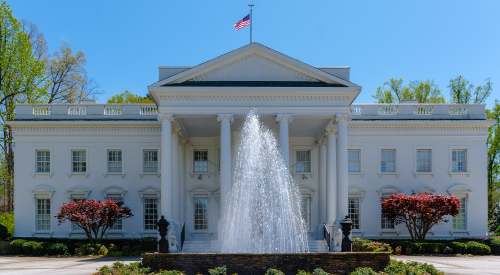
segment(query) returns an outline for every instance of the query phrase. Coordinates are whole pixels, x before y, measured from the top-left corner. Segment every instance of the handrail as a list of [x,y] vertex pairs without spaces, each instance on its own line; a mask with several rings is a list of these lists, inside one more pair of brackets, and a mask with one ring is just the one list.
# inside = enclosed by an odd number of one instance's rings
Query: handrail
[[185,224],[184,222],[183,227],[181,233],[181,245],[180,250],[182,253],[182,248],[185,241]]
[[324,222],[324,239],[326,242],[328,246],[329,251],[331,251],[331,246],[330,244],[331,236],[330,232],[329,232],[326,224]]

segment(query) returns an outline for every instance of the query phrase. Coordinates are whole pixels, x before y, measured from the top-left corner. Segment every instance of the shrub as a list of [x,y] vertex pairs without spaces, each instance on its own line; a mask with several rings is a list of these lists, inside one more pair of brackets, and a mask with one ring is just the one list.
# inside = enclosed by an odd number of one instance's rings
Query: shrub
[[33,241],[29,241],[22,244],[22,250],[25,255],[33,255],[33,247],[39,242]]
[[32,247],[33,251],[31,255],[36,256],[43,256],[48,254],[49,250],[49,245],[48,243],[40,242],[35,242]]
[[129,245],[125,245],[122,247],[122,251],[125,252],[130,252],[131,250],[130,246]]
[[141,245],[138,245],[134,246],[130,249],[133,251],[139,251],[143,250],[142,246]]
[[224,267],[218,267],[213,269],[209,269],[209,274],[212,275],[227,275],[227,270],[226,266],[222,266]]
[[491,254],[491,249],[487,245],[472,241],[466,243],[467,247],[467,250],[466,250],[468,254],[477,255],[487,255]]
[[446,244],[442,243],[419,243],[421,244],[416,244],[417,246],[422,247],[425,251],[425,253],[432,254],[438,254],[442,253],[445,248],[446,248]]
[[23,244],[27,242],[26,240],[22,239],[16,239],[10,243],[10,248],[11,252],[18,255],[23,254]]
[[265,274],[266,275],[283,275],[285,274],[281,271],[276,269],[268,269]]
[[376,275],[380,273],[376,272],[370,268],[357,268],[357,269],[349,274],[354,275]]
[[0,241],[0,254],[9,254],[10,250],[10,243],[6,241]]
[[[104,266],[98,269],[98,273],[95,274],[103,275],[126,274],[150,274],[151,270],[152,269],[143,267],[141,262],[134,262],[127,265],[117,261],[110,266]],[[154,274],[177,275],[183,275],[183,273],[176,271],[168,273],[162,272]]]
[[449,245],[449,246],[452,250],[452,253],[459,254],[465,254],[467,251],[467,245],[463,243],[457,242],[451,242]]
[[158,273],[156,274],[159,275],[184,275],[186,274],[180,271],[174,270],[172,271],[161,271]]
[[416,245],[412,241],[392,240],[380,240],[380,242],[388,243],[392,248],[400,246],[403,253],[404,251],[406,255],[410,255],[415,251],[419,251],[417,250],[416,249]]
[[331,275],[330,273],[326,272],[320,268],[318,268],[313,271],[313,275]]
[[402,248],[403,247],[400,246],[396,247],[396,248],[394,252],[395,255],[401,255],[402,253]]
[[122,256],[122,252],[120,251],[111,251],[113,252],[109,252],[108,255],[108,256],[115,257]]
[[384,272],[390,274],[419,274],[440,275],[444,275],[444,272],[439,271],[431,264],[415,262],[406,262],[401,261],[391,260],[390,264],[384,269]]
[[7,227],[1,224],[0,225],[0,240],[5,240],[11,237],[11,233],[9,233]]
[[110,246],[108,250],[110,251],[108,252],[117,252],[121,251],[121,247],[118,245],[110,244]]
[[368,243],[374,242],[372,240],[359,238],[352,238],[352,248],[353,252],[362,252],[363,250],[363,244]]
[[[10,233],[10,236],[13,236],[15,227],[14,224],[14,212],[8,213],[10,212],[6,212],[1,215],[0,216],[0,224],[6,227],[8,232]],[[0,239],[1,241],[1,237]]]
[[452,254],[453,253],[453,249],[452,249],[448,246],[447,245],[443,251],[443,253],[448,254]]
[[390,252],[391,250],[391,248],[389,244],[377,242],[373,242],[369,243],[364,243],[362,246],[362,251],[375,252]]
[[85,255],[100,255],[105,256],[108,254],[108,250],[104,245],[100,244],[89,244],[79,243],[78,251],[77,254],[82,256]]
[[406,247],[405,252],[406,255],[412,255],[413,253],[413,249],[410,247]]
[[492,238],[490,241],[490,245],[491,253],[494,255],[500,255],[500,238]]
[[51,255],[65,255],[69,253],[68,246],[62,243],[56,243],[50,245],[48,251],[50,256]]

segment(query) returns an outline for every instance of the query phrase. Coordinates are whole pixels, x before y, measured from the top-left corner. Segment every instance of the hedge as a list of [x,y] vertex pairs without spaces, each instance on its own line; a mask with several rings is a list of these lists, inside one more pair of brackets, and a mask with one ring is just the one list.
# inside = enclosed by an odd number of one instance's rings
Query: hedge
[[487,255],[491,254],[491,250],[490,247],[484,244],[479,243],[477,242],[471,241],[466,243],[467,247],[467,252],[468,254],[477,255]]
[[493,255],[500,255],[500,238],[492,238],[491,240],[490,238],[490,242],[489,246]]

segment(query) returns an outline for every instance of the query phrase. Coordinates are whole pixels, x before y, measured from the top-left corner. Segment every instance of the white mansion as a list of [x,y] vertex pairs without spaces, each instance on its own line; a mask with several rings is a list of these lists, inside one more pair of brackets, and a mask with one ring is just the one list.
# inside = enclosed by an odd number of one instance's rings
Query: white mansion
[[232,145],[247,113],[255,107],[262,121],[276,133],[284,156],[290,165],[290,171],[302,192],[301,210],[308,225],[309,240],[323,240],[323,225],[333,226],[348,213],[354,222],[353,235],[369,238],[410,238],[404,225],[395,225],[381,218],[381,200],[395,193],[424,193],[459,196],[462,203],[461,214],[447,223],[433,227],[427,238],[487,237],[487,129],[494,123],[486,119],[485,105],[421,104],[409,99],[398,104],[353,104],[362,87],[350,82],[350,67],[313,67],[257,43],[253,43],[193,67],[159,67],[159,81],[147,87],[157,104],[103,104],[90,100],[75,104],[17,105],[15,119],[7,123],[14,128],[15,151],[15,237],[35,237],[85,238],[84,233],[69,222],[60,225],[54,216],[63,202],[74,200],[106,199],[123,200],[131,209],[134,217],[120,221],[106,234],[106,238],[137,238],[157,235],[155,223],[161,215],[174,224],[179,237],[184,226],[187,240],[196,244],[199,250],[213,250],[225,217],[225,207],[232,181]]

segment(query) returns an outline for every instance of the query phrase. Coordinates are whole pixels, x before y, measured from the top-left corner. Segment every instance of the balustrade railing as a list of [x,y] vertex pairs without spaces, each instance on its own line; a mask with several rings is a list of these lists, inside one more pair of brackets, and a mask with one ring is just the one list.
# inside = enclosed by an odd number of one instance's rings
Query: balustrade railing
[[140,110],[140,115],[156,115],[158,114],[158,110],[157,106],[145,105],[141,105]]
[[467,115],[468,113],[468,106],[466,105],[451,105],[449,114],[452,115]]
[[414,114],[417,115],[432,115],[433,110],[433,106],[431,105],[415,105],[414,108]]
[[398,113],[398,106],[396,105],[379,105],[378,108],[378,115],[397,115]]
[[34,105],[33,108],[33,115],[50,115],[51,113],[51,106],[38,105]]
[[350,114],[353,115],[362,115],[363,107],[362,105],[352,105],[350,108]]
[[324,224],[324,239],[326,242],[328,246],[329,251],[331,251],[331,247],[330,243],[331,241],[331,237],[330,233],[326,224]]
[[86,105],[70,105],[68,109],[68,115],[87,115],[87,109],[88,109]]
[[104,110],[104,115],[123,115],[123,110],[124,106],[122,105],[105,105]]

